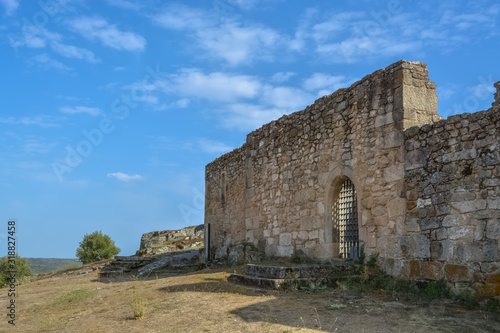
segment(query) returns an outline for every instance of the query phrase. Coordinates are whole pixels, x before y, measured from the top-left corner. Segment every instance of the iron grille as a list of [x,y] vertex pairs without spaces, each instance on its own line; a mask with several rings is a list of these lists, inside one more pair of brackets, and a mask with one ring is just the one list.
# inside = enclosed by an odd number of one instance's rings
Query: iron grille
[[357,204],[356,191],[354,185],[350,179],[346,179],[343,183],[334,210],[334,218],[337,225],[337,229],[339,233],[339,241],[340,245],[339,254],[340,258],[358,258],[359,254],[359,240],[358,227]]

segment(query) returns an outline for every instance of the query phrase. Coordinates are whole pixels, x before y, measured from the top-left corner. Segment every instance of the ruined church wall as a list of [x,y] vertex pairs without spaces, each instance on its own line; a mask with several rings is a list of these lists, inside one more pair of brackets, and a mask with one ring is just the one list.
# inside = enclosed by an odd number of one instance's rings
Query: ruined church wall
[[407,212],[405,226],[408,236],[405,244],[401,244],[404,258],[408,261],[407,277],[414,279],[438,279],[443,278],[454,283],[456,288],[473,286],[480,296],[500,295],[500,118],[500,110],[497,98],[491,109],[477,113],[456,115],[430,125],[408,129],[405,133],[405,148],[407,153],[406,170]]
[[[229,246],[244,242],[252,243],[268,255],[289,256],[297,248],[309,255],[322,258],[338,257],[338,236],[331,218],[333,194],[347,176],[355,183],[358,199],[358,219],[360,238],[367,254],[378,253],[384,258],[403,257],[401,246],[404,236],[404,222],[406,210],[406,193],[404,189],[405,158],[404,129],[410,126],[428,123],[440,118],[437,114],[437,97],[434,84],[428,81],[426,64],[402,61],[367,76],[350,87],[321,98],[304,110],[280,118],[249,134],[243,146],[206,166],[206,223],[211,223],[212,235],[211,246],[216,257],[225,255]],[[221,174],[226,174],[227,197],[221,202]]]

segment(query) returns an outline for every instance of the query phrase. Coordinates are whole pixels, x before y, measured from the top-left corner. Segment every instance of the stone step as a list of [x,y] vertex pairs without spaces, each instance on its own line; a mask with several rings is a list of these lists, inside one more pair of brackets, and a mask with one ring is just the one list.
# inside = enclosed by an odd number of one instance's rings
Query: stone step
[[344,275],[355,267],[352,265],[346,265],[342,266],[334,265],[313,265],[291,266],[279,266],[255,264],[247,264],[246,268],[245,275],[262,278],[273,279],[284,279],[289,278],[293,279],[310,278],[321,278],[333,275]]
[[361,277],[357,275],[351,276],[334,276],[319,278],[303,278],[291,279],[287,278],[281,279],[266,278],[237,274],[233,274],[228,277],[228,281],[235,283],[266,289],[273,289],[277,290],[284,289],[290,289],[309,288],[313,282],[317,286],[335,286],[337,281],[340,281],[349,278],[356,279]]
[[124,270],[120,268],[116,268],[118,269],[109,269],[101,270],[99,273],[99,277],[102,278],[108,278],[121,276],[124,272]]
[[150,261],[154,259],[151,257],[132,256],[117,256],[113,259],[116,261],[130,262],[145,261]]

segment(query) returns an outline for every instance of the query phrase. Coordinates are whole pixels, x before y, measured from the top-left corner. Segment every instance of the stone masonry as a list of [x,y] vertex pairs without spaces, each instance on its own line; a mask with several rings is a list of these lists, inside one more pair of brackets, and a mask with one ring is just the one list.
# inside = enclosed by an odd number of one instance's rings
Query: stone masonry
[[434,83],[429,81],[425,63],[400,61],[365,77],[351,86],[321,98],[304,110],[282,117],[249,134],[243,146],[218,158],[206,166],[205,227],[210,226],[210,247],[212,259],[228,257],[231,248],[239,244],[251,243],[270,256],[290,256],[294,250],[301,250],[309,256],[324,259],[339,257],[339,232],[332,216],[332,209],[344,180],[350,179],[356,188],[359,241],[367,255],[378,253],[381,267],[394,276],[413,279],[446,279],[457,288],[471,288],[483,296],[500,295],[500,225],[498,213],[500,208],[500,137],[499,92],[490,110],[454,116],[444,120],[437,114],[437,96]]

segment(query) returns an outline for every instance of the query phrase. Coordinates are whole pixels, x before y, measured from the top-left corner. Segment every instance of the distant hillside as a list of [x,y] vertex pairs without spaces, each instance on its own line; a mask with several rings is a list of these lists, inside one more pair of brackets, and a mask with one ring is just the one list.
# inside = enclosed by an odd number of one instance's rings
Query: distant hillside
[[77,259],[70,259],[48,258],[26,258],[34,274],[40,274],[52,272],[64,268],[71,268],[75,267],[82,266],[82,263]]

